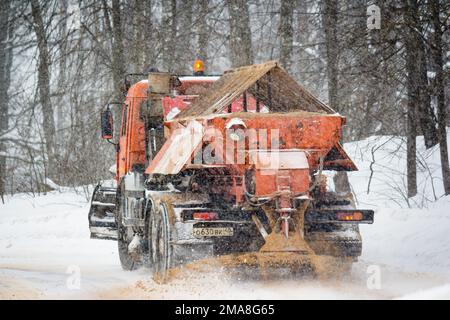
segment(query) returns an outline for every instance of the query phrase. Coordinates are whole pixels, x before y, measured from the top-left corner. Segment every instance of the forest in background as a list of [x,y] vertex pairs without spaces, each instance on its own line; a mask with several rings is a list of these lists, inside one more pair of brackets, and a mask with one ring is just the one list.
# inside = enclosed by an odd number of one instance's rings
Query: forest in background
[[108,169],[114,162],[113,147],[100,139],[99,114],[108,101],[122,99],[120,86],[127,73],[141,73],[150,66],[177,74],[192,74],[192,62],[197,58],[204,60],[207,74],[219,74],[229,68],[276,59],[301,84],[348,119],[343,141],[356,141],[375,135],[402,137],[408,158],[407,163],[405,194],[410,198],[417,194],[417,170],[422,170],[416,150],[416,137],[423,134],[427,149],[439,145],[443,186],[446,194],[450,194],[450,175],[445,127],[449,124],[450,34],[450,2],[443,0],[403,0],[381,1],[347,0],[342,1],[326,0],[315,1],[305,0],[127,0],[1,0],[0,9],[0,195],[20,192],[41,193],[50,187],[49,179],[59,186],[87,185],[109,177]]

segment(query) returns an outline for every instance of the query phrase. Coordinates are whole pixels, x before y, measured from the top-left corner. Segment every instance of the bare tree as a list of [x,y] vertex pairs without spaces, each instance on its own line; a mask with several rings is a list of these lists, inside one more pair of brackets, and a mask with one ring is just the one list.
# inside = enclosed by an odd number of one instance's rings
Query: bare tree
[[287,0],[281,0],[280,11],[280,19],[278,33],[279,31],[280,43],[280,62],[286,70],[290,71],[291,67],[293,50],[293,19],[294,13],[295,1]]
[[447,116],[445,100],[445,75],[443,59],[443,45],[442,41],[443,31],[442,32],[443,24],[440,19],[441,6],[439,0],[430,0],[429,3],[432,23],[434,31],[433,33],[432,50],[433,58],[436,74],[435,84],[437,96],[438,130],[439,142],[440,146],[441,168],[445,194],[450,194],[450,173],[448,152],[446,128],[446,122]]
[[9,100],[8,91],[10,84],[10,77],[12,61],[12,47],[8,40],[12,32],[12,25],[10,22],[11,17],[10,13],[11,9],[11,4],[9,0],[0,2],[0,98],[0,174],[0,195],[2,199],[2,202],[4,202],[6,172],[6,156],[5,154],[7,150],[5,143],[1,140],[1,135],[8,130],[9,122]]
[[208,65],[208,52],[209,34],[209,30],[207,16],[209,12],[209,0],[197,0],[196,3],[196,8],[198,13],[197,26],[198,39],[197,46],[197,56],[202,60]]
[[181,74],[188,74],[191,70],[191,65],[195,57],[195,43],[193,38],[194,20],[194,5],[193,0],[185,0],[179,5],[178,16],[179,29],[177,37],[178,41],[177,42],[181,50],[175,50],[178,52],[176,64],[176,71]]
[[414,90],[414,94],[410,96],[411,100],[414,96],[414,106],[418,123],[424,138],[426,147],[430,148],[438,143],[438,139],[435,125],[434,114],[431,107],[428,84],[426,55],[425,46],[423,39],[423,30],[422,23],[420,19],[420,14],[419,2],[416,0],[405,0],[405,23],[407,28],[406,45],[407,54],[409,57],[406,62],[410,72],[411,81],[414,82],[411,89]]
[[[324,0],[323,5],[322,22],[325,35],[326,56],[327,64],[328,88],[328,97],[330,106],[338,112],[343,113],[340,103],[339,96],[339,86],[338,82],[339,72],[339,56],[338,31],[337,29],[338,25],[338,2],[331,0]],[[350,193],[351,189],[347,174],[345,171],[339,171],[333,177],[336,191],[340,193]]]
[[407,82],[406,86],[407,90],[408,108],[407,115],[408,123],[407,146],[407,174],[408,198],[417,195],[416,140],[419,127],[424,136],[425,144],[427,148],[431,147],[437,143],[437,136],[434,119],[434,115],[430,103],[430,98],[428,90],[427,67],[425,47],[423,40],[422,29],[419,4],[417,0],[404,0],[404,17],[406,30],[405,42],[406,56],[405,60],[407,72]]
[[338,2],[331,0],[323,0],[323,7],[322,20],[325,38],[327,69],[328,89],[328,93],[329,105],[338,112],[342,112],[339,102],[338,92],[339,52],[337,31],[338,15]]
[[132,12],[132,31],[133,39],[131,47],[132,48],[131,57],[132,72],[141,72],[144,68],[144,50],[145,46],[144,45],[146,40],[145,37],[146,18],[144,10],[145,4],[145,0],[134,0],[134,6]]
[[[114,87],[115,97],[114,101],[121,101],[123,97],[121,93],[121,85],[125,76],[126,71],[125,67],[124,52],[123,42],[122,23],[122,18],[121,5],[120,0],[112,0],[112,31],[113,37],[112,60],[112,71]],[[114,108],[115,120],[120,118],[120,108]],[[119,125],[119,121],[115,121],[114,126],[114,132],[118,133]]]
[[229,23],[230,29],[229,38],[230,58],[232,66],[235,67],[252,64],[254,60],[252,44],[252,37],[249,19],[249,11],[247,1],[243,0],[228,0],[226,1],[229,14]]
[[[67,67],[67,27],[68,5],[68,0],[62,0],[59,2],[60,10],[59,35],[59,75],[58,84],[59,98],[57,102],[56,109],[56,127],[58,134],[60,133],[63,128],[64,117],[63,112],[63,100],[65,91]],[[58,137],[62,137],[62,135],[58,135]]]
[[43,123],[42,123],[48,160],[47,171],[47,176],[54,179],[57,168],[57,165],[55,147],[55,126],[53,106],[52,107],[50,92],[50,60],[46,29],[44,23],[41,5],[38,0],[32,0],[31,5],[34,31],[36,35],[39,54],[38,71],[38,79],[39,101],[42,108],[43,116]]
[[162,58],[163,66],[165,70],[170,72],[174,71],[174,66],[177,59],[176,50],[175,46],[177,37],[178,17],[178,8],[176,0],[162,0],[162,12],[161,35],[161,40],[163,43]]
[[158,54],[158,43],[157,45],[155,34],[157,30],[154,24],[153,19],[154,14],[153,7],[154,1],[150,0],[144,0],[144,7],[145,19],[141,19],[141,23],[144,23],[143,30],[143,34],[145,35],[144,40],[144,51],[145,52],[141,53],[144,57],[145,66],[154,65],[156,61]]

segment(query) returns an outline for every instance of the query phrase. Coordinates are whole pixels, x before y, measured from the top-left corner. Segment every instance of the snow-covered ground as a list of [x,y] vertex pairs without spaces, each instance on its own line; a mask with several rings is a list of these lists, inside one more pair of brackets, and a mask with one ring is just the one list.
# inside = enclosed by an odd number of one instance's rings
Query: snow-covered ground
[[361,229],[364,240],[365,249],[362,258],[366,261],[378,262],[410,272],[424,272],[448,276],[450,275],[450,196],[444,196],[441,171],[439,150],[438,145],[426,151],[422,137],[418,137],[417,141],[418,153],[418,195],[408,200],[406,196],[406,153],[404,140],[398,138],[382,136],[370,138],[362,141],[346,144],[346,150],[359,167],[359,171],[351,174],[350,179],[360,207],[371,207],[376,211],[374,225],[362,225]]
[[168,284],[158,285],[152,281],[148,270],[144,269],[133,272],[126,272],[121,269],[116,248],[116,242],[90,239],[87,218],[89,206],[84,195],[71,190],[56,191],[48,194],[34,197],[22,194],[7,198],[7,203],[0,206],[0,299],[31,298],[124,298],[195,299],[199,298],[238,299],[242,298],[305,299],[331,299],[402,298],[407,299],[450,298],[450,196],[444,197],[440,179],[439,152],[437,147],[424,151],[422,140],[418,139],[420,164],[418,168],[419,195],[407,201],[405,197],[405,146],[399,138],[383,137],[373,137],[366,140],[347,144],[345,148],[361,170],[350,174],[350,178],[359,206],[375,209],[375,224],[361,226],[363,241],[363,256],[355,265],[351,276],[340,280],[252,281],[228,280],[215,272],[199,275],[189,279],[175,279]]

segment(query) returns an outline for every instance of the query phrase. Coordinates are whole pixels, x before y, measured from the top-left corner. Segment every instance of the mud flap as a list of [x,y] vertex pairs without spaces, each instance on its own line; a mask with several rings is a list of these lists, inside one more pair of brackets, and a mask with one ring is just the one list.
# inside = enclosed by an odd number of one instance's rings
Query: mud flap
[[90,233],[90,238],[104,239],[117,240],[117,226],[114,213],[116,204],[116,197],[117,189],[113,187],[108,187],[98,184],[95,188],[92,197],[90,209],[88,216]]

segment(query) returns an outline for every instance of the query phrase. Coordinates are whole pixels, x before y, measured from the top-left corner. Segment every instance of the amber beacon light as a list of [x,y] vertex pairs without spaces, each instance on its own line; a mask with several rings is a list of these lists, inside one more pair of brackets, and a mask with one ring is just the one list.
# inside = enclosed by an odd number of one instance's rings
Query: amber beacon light
[[204,73],[204,65],[202,60],[196,59],[193,66],[194,75],[203,75]]

